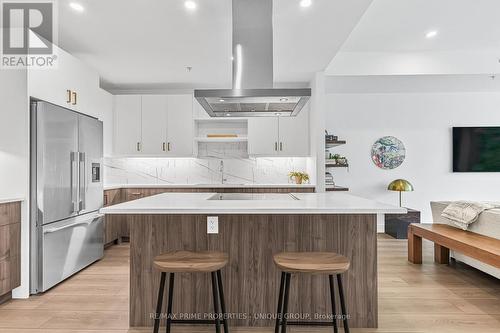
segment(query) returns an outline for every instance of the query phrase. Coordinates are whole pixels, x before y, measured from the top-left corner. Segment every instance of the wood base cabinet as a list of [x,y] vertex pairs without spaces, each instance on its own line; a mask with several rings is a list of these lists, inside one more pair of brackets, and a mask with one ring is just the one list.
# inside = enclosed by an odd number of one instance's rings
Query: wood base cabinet
[[0,303],[9,300],[11,297],[11,291],[20,285],[20,265],[21,267],[20,256],[21,228],[21,203],[19,202],[0,204]]
[[[113,215],[106,215],[104,225],[104,243],[107,244],[116,243],[120,243],[122,239],[124,232],[124,224],[126,224],[126,221],[124,217]],[[118,204],[125,201],[122,195],[123,191],[120,189],[110,190],[104,191],[104,206],[108,206]]]

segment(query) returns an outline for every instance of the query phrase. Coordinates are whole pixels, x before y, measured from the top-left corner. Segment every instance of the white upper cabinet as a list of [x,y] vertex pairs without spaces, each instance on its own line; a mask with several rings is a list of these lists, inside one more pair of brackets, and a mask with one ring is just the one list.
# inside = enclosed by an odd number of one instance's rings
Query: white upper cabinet
[[134,156],[167,157],[191,157],[193,153],[193,114],[192,107],[193,99],[192,95],[116,95],[115,100],[115,153],[119,155]]
[[82,62],[68,53],[54,45],[54,52],[57,57],[56,67],[49,69],[44,69],[28,68],[28,96],[39,99],[89,115],[95,117],[99,116],[98,112],[93,105],[93,101],[99,93],[99,77],[96,71],[88,67]]
[[309,156],[309,123],[308,108],[304,107],[296,117],[279,117],[279,155],[292,157],[295,156]]
[[142,121],[141,102],[141,96],[133,95],[117,95],[115,98],[114,118],[115,124],[114,149],[114,153],[121,155],[136,155],[140,153],[142,142],[142,132],[141,125]]
[[142,142],[141,153],[147,155],[160,155],[165,153],[167,149],[166,145],[167,137],[167,120],[168,100],[167,96],[161,95],[144,95],[142,98]]
[[169,156],[191,156],[193,153],[193,142],[194,136],[193,125],[193,99],[192,95],[168,95],[167,140],[167,152]]
[[298,157],[309,156],[309,122],[308,109],[304,107],[296,117],[261,117],[249,118],[248,123],[248,147],[249,155],[258,156],[277,156]]
[[278,154],[278,150],[279,140],[278,136],[279,126],[279,122],[278,117],[255,117],[248,119],[248,151],[249,155],[274,156]]

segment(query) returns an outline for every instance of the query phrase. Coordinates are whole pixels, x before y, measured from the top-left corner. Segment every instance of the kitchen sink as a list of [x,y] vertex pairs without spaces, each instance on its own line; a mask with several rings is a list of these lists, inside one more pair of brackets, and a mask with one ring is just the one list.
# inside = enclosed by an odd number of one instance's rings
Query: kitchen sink
[[279,200],[283,201],[296,200],[300,200],[292,194],[286,193],[278,194],[280,193],[218,193],[208,198],[208,200]]

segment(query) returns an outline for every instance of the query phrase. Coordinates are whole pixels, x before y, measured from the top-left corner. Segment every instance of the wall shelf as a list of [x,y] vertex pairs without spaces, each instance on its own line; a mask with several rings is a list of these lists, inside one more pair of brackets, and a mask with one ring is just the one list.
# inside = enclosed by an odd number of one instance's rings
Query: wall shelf
[[330,161],[326,160],[325,165],[328,168],[347,168],[350,166],[347,164],[336,164],[332,161]]
[[349,191],[349,188],[345,187],[338,186],[326,185],[326,186],[325,190],[328,191]]
[[338,146],[346,144],[346,141],[344,140],[338,140],[334,141],[325,141],[326,149],[332,148]]
[[195,141],[199,142],[210,143],[226,143],[243,142],[247,142],[249,138],[245,137],[197,137],[196,136]]
[[218,117],[214,118],[194,118],[195,123],[246,123],[249,121],[245,118],[227,118]]
[[[332,148],[342,145],[346,144],[346,140],[326,140],[326,137],[325,139],[325,151],[331,156],[330,152],[329,154],[329,149]],[[350,164],[338,164],[332,159],[328,159],[328,157],[325,161],[325,169],[332,168],[348,168]],[[330,184],[325,184],[325,191],[329,192],[332,191],[349,191],[349,188]],[[333,177],[330,172],[326,172],[326,174],[330,175],[330,177]]]
[[[248,120],[244,118],[207,118],[199,117],[194,119],[194,126],[195,130],[194,145],[195,156],[200,157],[215,157],[223,158],[227,156],[242,158],[248,158]],[[221,135],[221,137],[208,137],[212,135]],[[233,135],[229,137],[224,137],[224,135]]]

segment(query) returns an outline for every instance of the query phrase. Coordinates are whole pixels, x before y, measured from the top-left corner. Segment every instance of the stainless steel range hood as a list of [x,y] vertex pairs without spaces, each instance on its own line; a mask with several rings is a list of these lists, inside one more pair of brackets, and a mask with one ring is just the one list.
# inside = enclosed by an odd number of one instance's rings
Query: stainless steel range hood
[[272,0],[232,0],[233,22],[233,89],[194,90],[194,96],[211,117],[241,117],[264,116],[296,116],[311,96],[311,88],[289,89],[273,89],[273,41],[272,18]]

